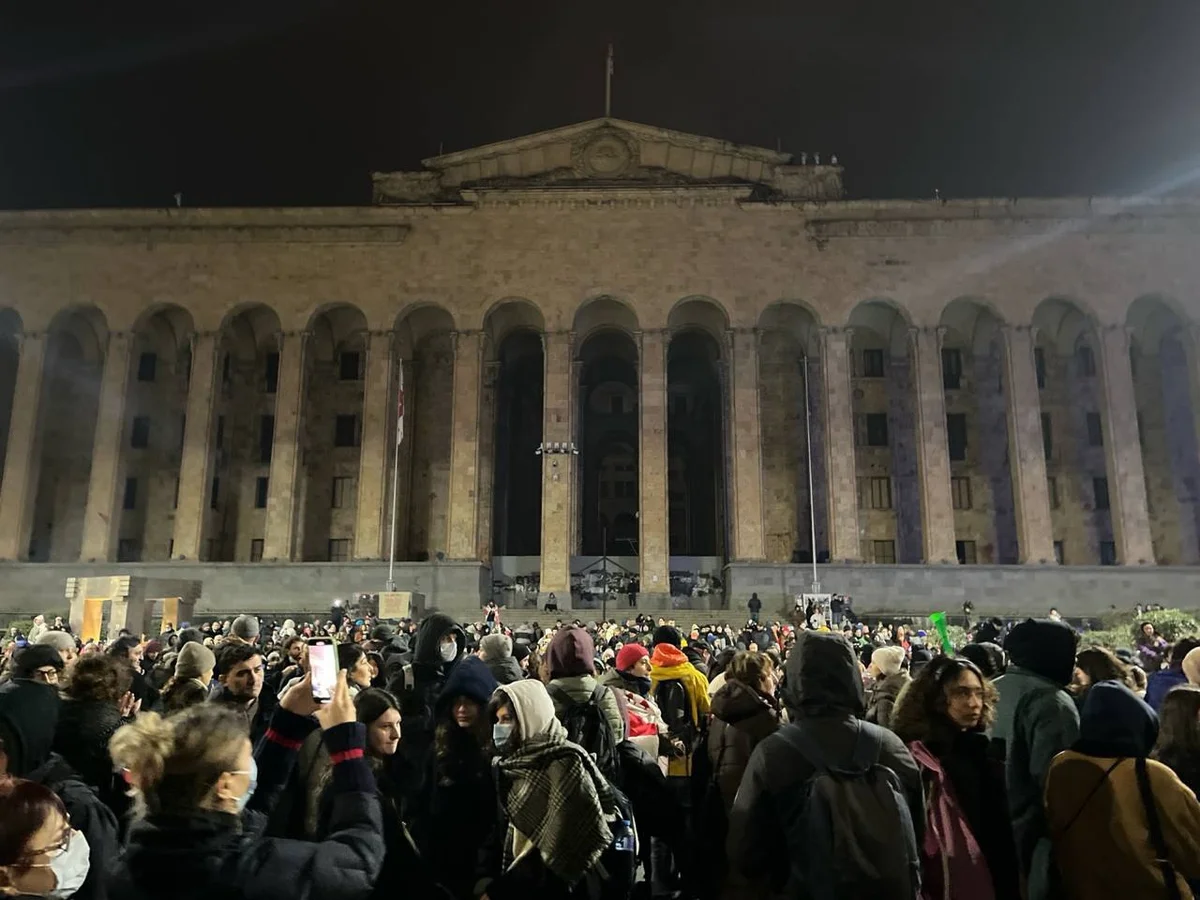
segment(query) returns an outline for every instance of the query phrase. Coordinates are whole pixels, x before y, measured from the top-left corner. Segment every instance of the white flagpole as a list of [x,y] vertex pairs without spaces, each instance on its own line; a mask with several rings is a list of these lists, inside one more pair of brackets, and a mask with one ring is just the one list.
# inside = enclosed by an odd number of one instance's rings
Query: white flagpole
[[806,352],[802,357],[804,368],[805,420],[806,451],[810,526],[811,553],[812,559],[812,592],[819,593],[819,583],[817,571],[815,523],[815,505],[813,493],[813,476],[810,399],[809,380],[810,373],[809,363]]
[[394,571],[396,547],[396,536],[398,505],[398,482],[400,453],[404,432],[404,385],[403,360],[398,360],[397,427],[394,452],[389,543],[389,567],[386,588],[389,593],[395,590]]

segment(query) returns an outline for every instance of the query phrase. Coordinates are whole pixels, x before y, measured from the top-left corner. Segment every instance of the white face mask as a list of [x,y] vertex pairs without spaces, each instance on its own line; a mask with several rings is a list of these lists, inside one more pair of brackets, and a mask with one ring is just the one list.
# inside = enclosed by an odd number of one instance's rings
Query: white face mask
[[448,662],[452,662],[458,654],[458,648],[457,641],[450,642],[441,644],[440,651],[443,661]]
[[50,868],[56,878],[56,888],[43,895],[54,900],[64,900],[75,894],[82,886],[87,877],[90,867],[90,847],[84,834],[73,829],[67,847],[48,863],[32,866],[38,868]]
[[514,728],[514,723],[500,723],[498,722],[493,724],[493,743],[497,750],[502,750],[506,748],[511,738]]

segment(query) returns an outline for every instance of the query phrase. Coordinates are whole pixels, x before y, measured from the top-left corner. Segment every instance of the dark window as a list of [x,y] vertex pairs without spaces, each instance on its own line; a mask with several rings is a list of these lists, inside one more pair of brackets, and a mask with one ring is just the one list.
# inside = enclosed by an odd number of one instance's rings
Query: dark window
[[876,564],[895,564],[896,560],[895,551],[895,542],[892,540],[876,540],[872,542],[873,544],[873,559]]
[[870,508],[878,510],[892,510],[892,502],[891,479],[885,476],[871,476],[870,481]]
[[169,539],[168,546],[168,559],[173,558],[174,543],[173,539]]
[[123,510],[135,510],[137,503],[137,493],[138,483],[136,477],[128,477],[125,482],[123,498]]
[[958,390],[961,385],[963,367],[961,350],[956,348],[943,348],[942,353],[942,362],[944,389],[949,390]]
[[961,476],[955,476],[951,478],[952,500],[952,508],[958,510],[968,510],[972,508],[972,502],[971,481],[969,477]]
[[332,478],[331,495],[331,507],[336,509],[349,508],[353,505],[355,479],[348,476],[340,476]]
[[214,476],[211,483],[210,504],[211,509],[216,510],[219,508],[220,486],[220,480],[219,476]]
[[335,419],[334,447],[357,447],[359,442],[358,429],[358,416],[351,414],[338,414]]
[[1045,459],[1051,460],[1053,451],[1053,439],[1052,418],[1050,413],[1042,413],[1041,417],[1044,451]]
[[217,419],[216,432],[216,438],[215,445],[217,449],[223,449],[224,445],[225,431],[225,415],[219,415]]
[[140,560],[140,549],[138,540],[133,538],[122,538],[118,540],[117,562],[136,562]]
[[1056,562],[1060,565],[1064,563],[1065,547],[1063,540],[1057,540],[1053,542],[1053,548]]
[[884,354],[882,349],[867,349],[863,351],[863,369],[862,373],[863,377],[874,378],[880,378],[884,377]]
[[261,415],[260,420],[259,445],[259,457],[260,463],[266,464],[271,462],[274,436],[274,415]]
[[178,507],[178,502],[180,486],[180,478],[176,475],[174,486],[172,508],[175,509]]
[[266,355],[265,364],[265,389],[267,393],[275,393],[277,389],[279,368],[279,352],[271,352]]
[[1100,554],[1100,564],[1109,566],[1117,564],[1117,558],[1115,542],[1111,541],[1101,541],[1099,546]]
[[1037,385],[1039,389],[1044,389],[1046,381],[1046,363],[1044,349],[1037,346],[1034,350],[1034,357]]
[[1086,415],[1086,425],[1089,445],[1093,447],[1099,447],[1103,446],[1103,431],[1101,417],[1098,412],[1088,412]]
[[131,447],[137,449],[144,449],[149,446],[150,428],[150,418],[147,416],[135,416],[132,423]]
[[360,377],[360,354],[356,351],[345,351],[340,354],[339,361],[339,379],[343,381],[357,381]]
[[1076,352],[1079,373],[1082,377],[1089,378],[1094,377],[1096,373],[1095,360],[1094,354],[1092,348],[1086,345],[1080,345]]
[[229,385],[231,381],[232,367],[232,359],[230,354],[226,353],[223,357],[222,364],[222,381],[224,385]]
[[328,543],[328,551],[329,561],[334,562],[345,562],[349,560],[350,556],[350,547],[351,541],[342,537],[341,539],[330,539]]
[[250,546],[249,562],[259,562],[263,559],[264,539],[261,538],[251,539]]
[[267,504],[269,484],[269,478],[264,476],[260,476],[256,478],[255,487],[255,508],[260,509],[266,508]]
[[976,551],[976,541],[959,540],[955,542],[956,546],[956,555],[960,564],[975,564],[977,560]]
[[1047,479],[1048,495],[1049,505],[1052,510],[1060,508],[1060,498],[1057,481],[1057,477],[1049,476]]
[[967,441],[967,428],[966,415],[961,413],[952,413],[947,415],[946,420],[949,455],[950,461],[962,461],[966,459]]
[[1100,510],[1106,510],[1110,509],[1110,502],[1108,481],[1106,477],[1093,477],[1093,486],[1095,502],[1095,509]]
[[617,395],[610,397],[610,413],[616,415],[620,415],[624,413],[624,397]]
[[886,413],[871,413],[865,415],[866,423],[866,445],[873,447],[888,447],[888,418]]
[[138,362],[137,375],[137,380],[141,382],[151,382],[155,381],[156,375],[157,355],[152,352],[145,352],[140,354]]

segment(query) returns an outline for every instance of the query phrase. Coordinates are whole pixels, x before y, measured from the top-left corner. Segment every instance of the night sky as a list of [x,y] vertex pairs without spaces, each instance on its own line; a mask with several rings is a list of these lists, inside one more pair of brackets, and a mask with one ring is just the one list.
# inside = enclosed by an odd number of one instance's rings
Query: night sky
[[614,116],[735,141],[840,155],[851,197],[1012,196],[1138,192],[1200,164],[1200,2],[1196,0],[871,0],[678,2],[674,0],[530,0],[523,2],[404,3],[397,0],[209,0],[205,2],[102,0],[5,0],[0,6],[0,207],[165,206],[182,190],[186,205],[317,205],[369,203],[369,171],[418,167],[424,157],[601,116],[606,44],[615,43]]

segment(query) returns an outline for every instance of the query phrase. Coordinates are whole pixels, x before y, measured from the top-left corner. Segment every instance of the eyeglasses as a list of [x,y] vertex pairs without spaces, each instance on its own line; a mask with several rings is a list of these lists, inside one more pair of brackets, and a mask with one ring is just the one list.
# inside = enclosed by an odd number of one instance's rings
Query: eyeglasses
[[[44,855],[54,859],[66,852],[69,848],[72,839],[78,832],[67,824],[57,842],[51,846],[30,851],[24,855],[23,859],[32,859]],[[33,868],[50,867],[51,863],[30,864],[26,867]]]
[[33,680],[43,683],[50,684],[57,684],[58,680],[58,669],[52,666],[45,666],[32,671]]

